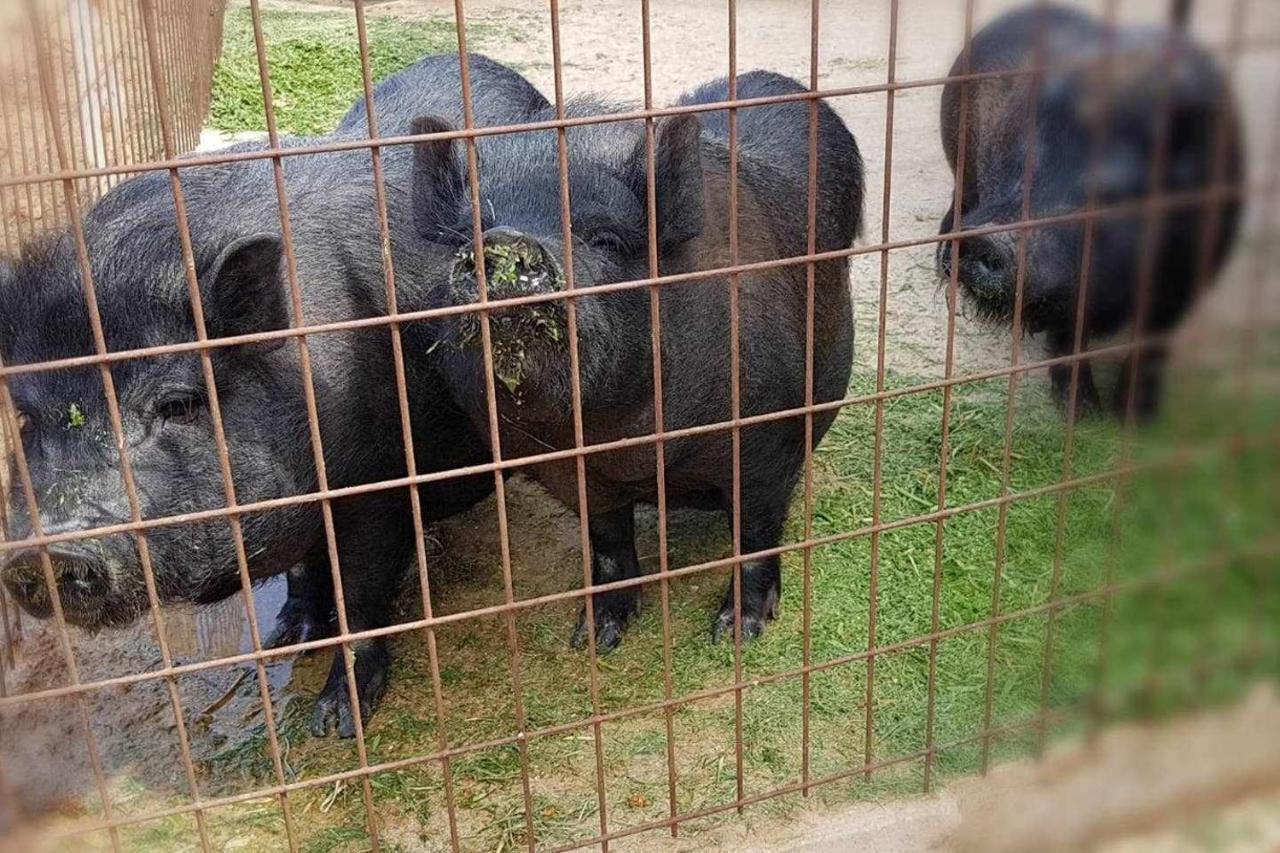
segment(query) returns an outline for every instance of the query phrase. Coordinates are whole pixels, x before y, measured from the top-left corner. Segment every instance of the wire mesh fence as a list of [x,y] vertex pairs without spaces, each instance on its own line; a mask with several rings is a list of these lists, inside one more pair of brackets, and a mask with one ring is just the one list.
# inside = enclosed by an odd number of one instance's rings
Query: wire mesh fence
[[[1185,35],[1186,4],[1170,6],[1171,25],[1131,35],[1120,0],[1080,15],[1032,2],[999,38],[972,1],[952,5],[966,46],[949,73],[903,76],[901,33],[939,9],[888,0],[874,80],[828,86],[824,45],[851,22],[816,0],[807,6],[807,78],[790,86],[743,72],[738,35],[755,9],[724,4],[722,80],[664,106],[655,93],[654,8],[638,3],[640,104],[579,99],[566,84],[561,5],[547,5],[549,96],[468,46],[494,25],[453,3],[454,52],[385,80],[366,3],[345,11],[359,68],[358,100],[330,137],[295,138],[278,122],[280,100],[306,97],[275,77],[294,68],[271,53],[267,5],[241,5],[267,138],[222,151],[196,151],[223,34],[223,4],[30,3],[16,15],[0,108],[8,143],[0,184],[9,257],[0,388],[13,471],[6,485],[0,711],[23,732],[29,709],[58,707],[80,754],[86,814],[50,828],[62,844],[223,846],[235,828],[256,827],[258,842],[302,850],[316,839],[392,848],[411,824],[425,845],[569,850],[693,826],[764,801],[891,783],[929,792],[943,773],[986,770],[1009,755],[1043,754],[1053,739],[1230,695],[1275,672],[1274,401],[1276,103],[1240,82],[1242,64],[1280,59],[1280,28],[1264,3],[1234,0],[1201,48]],[[926,228],[898,229],[901,169],[902,100],[938,95],[954,191],[934,192]],[[935,375],[894,369],[895,262],[914,250],[936,255],[940,356]],[[564,505],[580,564],[549,586],[526,584],[519,532],[541,525],[518,473],[538,482]],[[214,655],[175,651],[173,604],[231,599],[244,609],[244,638]],[[441,575],[435,524],[459,512],[471,527],[494,526],[485,594]],[[112,769],[136,739],[173,741],[165,795],[121,791]],[[323,649],[336,659],[306,721],[284,710],[278,666]],[[93,631],[143,620],[150,657],[83,664]],[[981,319],[1009,327],[1007,357],[963,361],[961,327]],[[208,757],[211,722],[239,692],[254,708],[239,723],[253,738]],[[1229,275],[1237,310],[1227,321],[1182,323],[1182,307]],[[687,507],[724,512],[730,535],[708,550],[680,543]],[[884,141],[852,122],[846,148],[825,108],[874,102]],[[1121,360],[1113,418],[1097,418],[1092,363]],[[571,772],[589,784],[570,797],[552,748],[569,739],[588,744]],[[132,690],[149,697],[148,713],[103,724],[104,707]],[[542,636],[568,624],[565,606],[580,613],[572,653]],[[260,583],[287,574],[287,600],[266,614]],[[1162,366],[1173,354],[1165,414],[1151,426]],[[637,558],[635,505],[653,505],[643,536],[654,553]],[[629,623],[654,646],[611,653]],[[608,734],[627,723],[626,742],[648,740],[621,759]],[[689,625],[709,605],[716,650]],[[54,678],[32,681],[22,662],[43,655]],[[211,692],[190,703],[193,682],[232,673]],[[719,605],[697,586],[729,575]],[[496,811],[483,802],[496,778],[508,800]],[[1059,406],[1034,396],[1047,370]],[[641,590],[658,599],[657,613],[635,614]],[[1022,40],[1019,56],[983,53]],[[335,807],[356,823],[328,825]]]

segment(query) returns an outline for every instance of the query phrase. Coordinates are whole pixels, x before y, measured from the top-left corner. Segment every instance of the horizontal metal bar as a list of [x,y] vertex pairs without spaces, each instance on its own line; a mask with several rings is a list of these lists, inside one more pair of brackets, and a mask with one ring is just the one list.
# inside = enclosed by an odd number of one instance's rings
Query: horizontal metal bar
[[[739,109],[783,103],[876,94],[965,83],[1040,75],[1054,71],[1099,69],[1105,66],[1099,59],[1046,65],[1040,64],[1011,69],[856,86],[841,87],[783,95],[740,99],[703,104],[630,110],[617,113],[458,130],[433,134],[405,135],[322,143],[292,147],[271,147],[256,151],[216,153],[182,158],[171,158],[142,163],[83,169],[66,169],[48,173],[0,179],[0,188],[54,182],[251,161],[370,149],[409,144],[432,139],[464,139],[656,118],[673,115]],[[1248,52],[1261,52],[1280,48],[1280,38],[1253,39],[1244,45]],[[1226,53],[1225,45],[1205,47],[1209,53]],[[1158,55],[1151,51],[1134,51],[1124,56]]]
[[853,257],[1008,232],[1147,213],[1153,210],[1175,209],[1232,198],[1270,198],[1280,192],[1280,180],[1248,186],[1212,188],[1190,192],[1156,194],[1142,201],[1027,220],[958,230],[936,235],[709,269],[552,292],[394,313],[196,341],[191,341],[39,362],[0,366],[0,376],[12,376],[173,354],[195,352],[321,334],[371,329],[446,318],[467,314],[491,313],[528,305],[580,299],[660,286],[665,287],[703,281],[708,279]]
[[[641,586],[701,573],[771,556],[832,545],[880,533],[941,521],[961,515],[1017,503],[1130,476],[1142,470],[1155,470],[1163,466],[1152,464],[1147,466],[1135,465],[1057,483],[1034,489],[898,520],[731,557],[708,561],[660,573],[656,573],[455,613],[413,620],[364,631],[355,631],[287,646],[174,666],[0,698],[0,709],[59,696],[67,696],[184,675],[256,661],[285,657],[298,653],[343,645],[362,640],[391,636],[538,607],[601,593]],[[1162,461],[1163,465],[1180,466],[1213,454],[1202,449],[1199,453],[1171,454]],[[1269,444],[1280,440],[1280,435],[1269,436]],[[983,627],[992,623],[974,623]]]
[[[1053,609],[1064,609],[1093,601],[1133,593],[1150,586],[1165,585],[1217,570],[1229,559],[1247,556],[1272,556],[1280,551],[1280,539],[1273,539],[1265,549],[1249,549],[1260,552],[1219,555],[1216,559],[1121,582],[1020,610],[815,664],[748,679],[666,700],[530,731],[415,756],[370,765],[367,769],[353,769],[218,798],[211,798],[173,808],[70,828],[56,837],[79,836],[117,826],[135,825],[202,810],[209,810],[250,801],[409,768],[474,753],[588,729],[595,725],[660,713],[667,708],[675,708],[707,701],[735,692],[861,662],[869,656],[884,657],[988,627],[1037,616]],[[934,753],[977,741],[1021,724],[1016,723],[976,733],[954,743],[935,746]],[[926,750],[907,757],[887,760],[889,764],[925,758]],[[679,823],[695,818],[696,814],[676,816]],[[809,786],[824,784],[822,779],[809,781]],[[847,775],[866,772],[861,766]],[[1028,724],[1040,721],[1038,714]],[[734,809],[736,802],[724,807]]]
[[576,457],[609,452],[803,416],[807,413],[816,413],[915,395],[1080,361],[1093,357],[1120,355],[1157,345],[1170,337],[1161,335],[1100,348],[1082,353],[1057,357],[896,389],[845,398],[841,400],[739,418],[732,420],[598,443],[573,448],[366,484],[320,490],[297,495],[239,504],[235,509],[225,507],[85,529],[0,542],[0,553],[52,544],[229,518],[293,506],[404,488],[500,470],[512,470]]

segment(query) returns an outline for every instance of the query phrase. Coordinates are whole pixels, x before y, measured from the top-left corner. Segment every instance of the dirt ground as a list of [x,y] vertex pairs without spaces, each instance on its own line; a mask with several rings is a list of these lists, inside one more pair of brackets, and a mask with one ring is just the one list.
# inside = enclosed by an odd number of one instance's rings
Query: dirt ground
[[[938,87],[903,90],[896,95],[887,232],[884,217],[886,96],[882,93],[840,98],[833,104],[859,139],[866,165],[867,205],[862,245],[934,235],[951,196],[951,179],[938,142]],[[73,704],[40,703],[0,715],[0,753],[7,782],[27,810],[68,807],[84,793],[89,774]],[[590,0],[561,6],[564,87],[568,93],[589,91],[637,102],[643,95],[640,12],[634,0]],[[184,787],[174,737],[145,737],[152,730],[173,731],[173,711],[163,682],[147,682],[127,690],[99,692],[87,703],[108,771],[172,790]],[[886,313],[889,366],[922,382],[942,377],[947,351],[947,311],[933,271],[932,245],[891,252]],[[725,71],[728,47],[725,3],[652,0],[653,92],[657,104]],[[824,87],[871,85],[886,81],[889,37],[888,1],[826,0],[821,5],[820,84]],[[529,485],[512,485],[514,558],[536,593],[561,588],[579,559],[576,522]],[[809,71],[809,5],[799,0],[740,0],[738,12],[738,68],[768,67],[805,80]],[[961,43],[963,4],[952,0],[901,0],[896,78],[919,79],[943,76]],[[227,747],[239,732],[261,719],[261,709],[239,671],[214,670],[180,685],[183,706],[202,729],[194,739],[196,758]],[[471,20],[501,23],[512,39],[484,45],[487,53],[521,68],[545,93],[553,93],[552,51],[545,3],[473,0],[465,5]],[[1255,180],[1268,178],[1259,167],[1273,168],[1278,105],[1274,96],[1280,51],[1245,58],[1237,69]],[[161,661],[146,622],[131,631],[73,638],[83,680],[155,668]],[[171,616],[170,632],[181,662],[231,653],[245,647],[239,605],[234,601],[222,607]],[[1274,269],[1258,266],[1257,245],[1247,244],[1189,326],[1189,332],[1239,324],[1250,289],[1263,273],[1274,286]],[[65,681],[54,636],[29,622],[15,671],[7,673],[7,690],[21,693]],[[875,366],[880,255],[855,257],[852,276],[859,335],[857,363],[862,371]],[[958,371],[989,369],[1009,362],[1011,337],[959,317],[954,352]],[[440,533],[450,551],[490,553],[495,547],[488,503],[471,515],[447,524]],[[921,834],[898,849],[922,849],[937,845],[962,808],[951,801],[940,811],[925,810]],[[371,6],[371,14],[405,16],[451,14],[449,0],[392,0]],[[1280,6],[1256,2],[1248,34],[1260,39],[1280,37]],[[1224,40],[1226,23],[1216,3],[1201,3],[1195,29],[1214,43]],[[1125,4],[1125,17],[1148,18],[1163,2],[1141,0]],[[265,615],[279,604],[279,585],[258,589],[259,611]],[[1014,3],[1008,0],[979,2],[979,23]],[[290,678],[287,661],[269,673],[277,688]],[[776,846],[808,850],[786,829]],[[900,823],[919,805],[886,806]],[[1267,288],[1271,317],[1280,312],[1275,286]],[[1203,771],[1182,763],[1167,772],[1194,775]],[[313,8],[331,4],[279,2],[272,5]],[[1263,212],[1252,204],[1249,221],[1256,226]],[[452,600],[448,609],[464,609],[469,603]],[[741,837],[724,843],[743,847]],[[1040,351],[1030,342],[1027,357]]]

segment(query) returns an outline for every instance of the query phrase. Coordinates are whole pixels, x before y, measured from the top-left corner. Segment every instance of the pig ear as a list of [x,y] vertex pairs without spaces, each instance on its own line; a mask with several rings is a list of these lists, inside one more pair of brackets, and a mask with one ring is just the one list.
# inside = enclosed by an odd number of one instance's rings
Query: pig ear
[[[268,234],[258,234],[238,239],[226,246],[203,276],[201,289],[207,330],[210,337],[224,337],[285,328],[290,324],[290,317],[282,275],[283,247],[278,237]],[[255,353],[260,354],[277,348],[284,343],[283,337],[247,346]]]
[[[655,180],[659,243],[665,248],[671,248],[699,235],[703,228],[702,167],[700,147],[701,124],[695,114],[679,114],[658,119],[655,126]],[[633,173],[640,198],[647,197],[647,160],[646,141],[642,138],[633,155]]]
[[[434,242],[444,242],[457,218],[458,210],[464,196],[464,177],[454,141],[449,139],[419,141],[415,146],[415,161],[413,175],[413,205],[416,228],[423,237]],[[438,116],[427,116],[414,119],[411,132],[415,135],[442,133],[453,130],[448,121]]]

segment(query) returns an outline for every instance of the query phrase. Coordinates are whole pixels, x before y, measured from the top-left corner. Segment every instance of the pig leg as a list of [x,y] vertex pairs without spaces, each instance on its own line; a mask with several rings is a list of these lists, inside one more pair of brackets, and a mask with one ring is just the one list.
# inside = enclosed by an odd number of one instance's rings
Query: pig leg
[[[1074,415],[1076,420],[1096,414],[1102,410],[1101,401],[1095,385],[1091,365],[1089,359],[1080,359],[1077,377],[1076,409]],[[1071,362],[1050,366],[1050,375],[1055,399],[1062,411],[1066,414],[1070,401],[1072,370]],[[1074,351],[1074,333],[1069,330],[1051,335],[1049,342],[1050,355],[1054,358],[1072,355]],[[1083,339],[1082,352],[1087,346],[1087,337]]]
[[[765,483],[751,483],[744,470],[741,552],[748,553],[775,548],[781,539],[787,511],[788,500],[795,477],[781,477]],[[781,591],[781,559],[777,555],[743,562],[741,570],[741,597],[742,635],[745,640],[753,639],[762,633],[767,622],[776,618]],[[732,639],[734,631],[734,586],[731,580],[726,591],[721,608],[713,624],[711,640],[716,643],[725,638]],[[779,480],[786,484],[779,488]]]
[[[1127,416],[1131,397],[1136,420],[1141,423],[1150,422],[1157,414],[1161,397],[1167,352],[1163,345],[1148,345],[1142,349],[1133,351],[1124,362],[1114,401],[1114,412],[1122,418]],[[1135,382],[1133,366],[1137,358],[1137,373]]]
[[287,598],[276,618],[274,629],[264,643],[265,648],[277,648],[298,643],[307,642],[332,636],[335,630],[335,619],[332,583],[326,565],[318,565],[310,560],[289,570],[287,574]]
[[[412,530],[406,511],[408,501],[399,496],[388,495],[381,499],[363,499],[354,506],[335,503],[334,514],[343,584],[343,594],[348,626],[353,633],[390,625],[403,570],[408,565],[412,549]],[[355,735],[355,723],[347,683],[345,656],[337,646],[328,679],[317,700],[310,729],[315,737],[323,737],[336,728],[339,737],[348,738]],[[350,645],[355,658],[354,671],[361,718],[366,724],[386,688],[391,659],[387,638],[379,637],[354,641]],[[326,549],[323,564],[328,564]]]
[[[591,513],[589,520],[590,543],[592,552],[592,582],[597,585],[640,576],[641,570],[635,547],[634,510],[632,504],[618,509],[602,513]],[[603,653],[611,652],[620,642],[627,623],[639,608],[639,588],[631,587],[620,590],[596,594],[592,597],[597,651]],[[571,638],[572,647],[578,649],[585,647],[587,640],[586,604],[579,614],[578,624]]]

